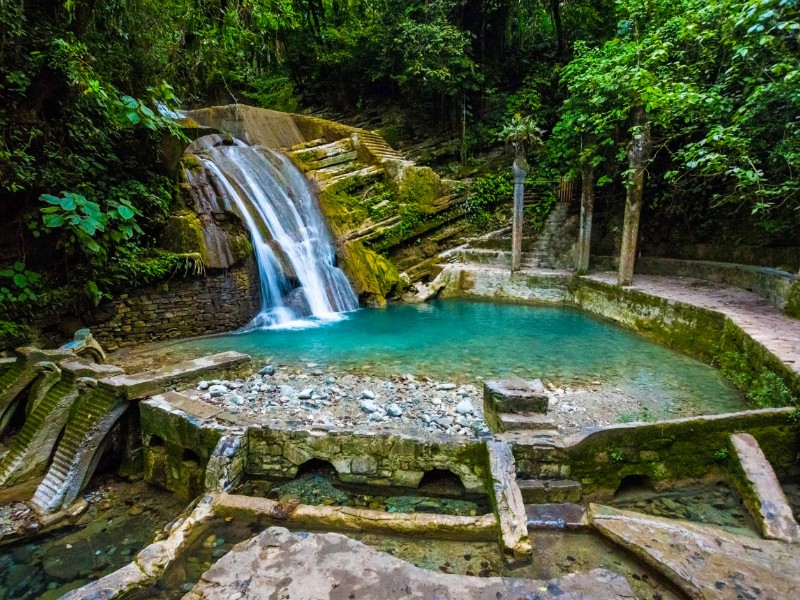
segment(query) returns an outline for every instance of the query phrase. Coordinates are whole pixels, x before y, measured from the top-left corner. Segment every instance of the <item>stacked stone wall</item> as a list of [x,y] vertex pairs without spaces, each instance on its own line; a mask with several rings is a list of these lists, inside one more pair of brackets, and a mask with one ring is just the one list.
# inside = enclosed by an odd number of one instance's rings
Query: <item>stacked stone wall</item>
[[260,304],[260,291],[258,274],[254,262],[249,260],[247,265],[226,271],[214,271],[201,276],[175,280],[154,286],[137,289],[128,294],[124,294],[102,306],[98,314],[102,315],[99,323],[92,325],[92,334],[106,349],[113,350],[117,348],[146,342],[231,331],[248,323],[258,311]]

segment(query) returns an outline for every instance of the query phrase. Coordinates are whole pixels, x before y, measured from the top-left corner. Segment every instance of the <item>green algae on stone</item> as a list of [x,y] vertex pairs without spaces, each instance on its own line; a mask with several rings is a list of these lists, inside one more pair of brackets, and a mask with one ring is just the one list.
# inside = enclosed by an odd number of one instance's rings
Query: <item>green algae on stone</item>
[[399,273],[394,265],[384,257],[369,249],[359,242],[352,242],[345,245],[341,252],[340,266],[347,276],[359,298],[370,305],[379,306],[385,306],[387,296],[398,291],[402,284]]

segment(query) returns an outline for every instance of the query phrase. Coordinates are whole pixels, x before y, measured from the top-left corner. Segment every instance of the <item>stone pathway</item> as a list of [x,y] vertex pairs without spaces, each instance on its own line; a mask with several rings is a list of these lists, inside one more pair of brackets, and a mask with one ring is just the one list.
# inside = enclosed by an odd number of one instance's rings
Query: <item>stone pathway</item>
[[[744,331],[782,361],[796,373],[800,374],[800,320],[793,319],[784,315],[767,300],[753,292],[727,285],[689,278],[641,275],[636,274],[631,289],[674,302],[681,302],[720,312],[729,318]],[[585,276],[589,279],[615,285],[617,278],[616,273],[605,272]]]

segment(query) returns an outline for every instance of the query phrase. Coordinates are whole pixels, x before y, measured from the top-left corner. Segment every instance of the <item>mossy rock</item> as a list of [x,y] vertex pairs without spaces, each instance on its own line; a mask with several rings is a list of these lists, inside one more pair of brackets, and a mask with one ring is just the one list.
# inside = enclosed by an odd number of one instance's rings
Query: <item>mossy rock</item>
[[784,309],[785,314],[793,318],[800,319],[800,279],[796,279],[790,287],[786,306]]
[[197,215],[189,212],[170,216],[163,230],[160,246],[169,251],[182,254],[195,253],[200,254],[205,262],[209,257],[203,241],[202,224]]
[[319,195],[320,208],[326,221],[332,229],[335,237],[343,237],[346,233],[358,229],[368,217],[368,213],[365,207],[360,203],[360,195],[355,193],[361,188],[358,182],[343,182],[325,188]]
[[387,161],[386,168],[390,178],[390,185],[394,190],[401,203],[418,205],[421,212],[426,213],[433,212],[435,204],[442,194],[442,187],[440,178],[431,168],[414,166],[398,161]]
[[353,242],[346,245],[341,252],[340,266],[344,271],[359,297],[360,300],[369,305],[382,306],[386,305],[386,298],[393,293],[399,293],[403,285],[398,271],[392,263],[382,256],[373,251],[366,248],[359,242]]

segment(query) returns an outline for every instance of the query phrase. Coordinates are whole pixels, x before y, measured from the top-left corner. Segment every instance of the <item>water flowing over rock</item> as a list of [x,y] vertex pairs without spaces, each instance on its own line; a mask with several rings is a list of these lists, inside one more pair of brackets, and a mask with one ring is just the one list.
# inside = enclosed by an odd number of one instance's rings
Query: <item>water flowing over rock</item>
[[267,148],[252,147],[238,141],[233,145],[198,146],[198,156],[215,195],[213,203],[221,209],[238,215],[250,232],[259,271],[262,303],[260,312],[250,324],[249,328],[284,325],[305,317],[332,319],[339,313],[355,310],[358,306],[357,298],[343,272],[335,266],[335,253],[316,200],[301,172],[285,157]]

